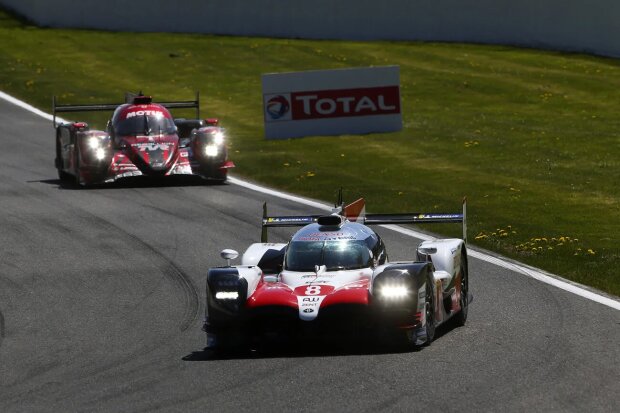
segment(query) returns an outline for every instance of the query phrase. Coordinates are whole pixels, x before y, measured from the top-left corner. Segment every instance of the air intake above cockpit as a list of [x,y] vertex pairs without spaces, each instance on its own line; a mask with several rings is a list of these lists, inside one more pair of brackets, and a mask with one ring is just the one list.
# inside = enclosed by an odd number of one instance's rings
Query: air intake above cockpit
[[342,216],[333,214],[335,215],[331,215],[321,216],[317,219],[317,223],[321,226],[326,226],[339,227],[344,223],[344,219]]

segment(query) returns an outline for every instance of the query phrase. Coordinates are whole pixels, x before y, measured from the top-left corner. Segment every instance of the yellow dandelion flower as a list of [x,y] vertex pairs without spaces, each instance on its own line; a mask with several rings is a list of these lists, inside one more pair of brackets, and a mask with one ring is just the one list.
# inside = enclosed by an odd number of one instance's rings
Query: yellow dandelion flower
[[287,162],[286,161],[283,165],[283,166],[288,167],[291,165]]
[[587,250],[588,254],[593,255],[595,255],[596,254],[594,250],[590,249]]
[[308,171],[306,174],[307,177],[311,177],[315,176],[315,173],[311,171]]

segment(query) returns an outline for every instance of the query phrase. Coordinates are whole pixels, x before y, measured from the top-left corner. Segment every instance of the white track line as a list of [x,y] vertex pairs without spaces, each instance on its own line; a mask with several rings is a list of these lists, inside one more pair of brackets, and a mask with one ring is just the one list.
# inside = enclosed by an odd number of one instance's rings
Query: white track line
[[[574,294],[620,311],[620,301],[605,296],[594,292],[579,284],[562,280],[555,276],[538,269],[514,262],[504,258],[469,249],[468,254],[472,257],[509,270],[520,273],[532,278]],[[233,184],[276,197],[327,211],[331,211],[331,206],[323,203],[253,184],[234,177],[229,177],[228,181]],[[0,98],[8,102],[24,109],[43,118],[51,121],[54,117],[38,109],[1,91]],[[433,239],[429,235],[396,225],[383,225],[381,226],[404,235],[424,240]]]

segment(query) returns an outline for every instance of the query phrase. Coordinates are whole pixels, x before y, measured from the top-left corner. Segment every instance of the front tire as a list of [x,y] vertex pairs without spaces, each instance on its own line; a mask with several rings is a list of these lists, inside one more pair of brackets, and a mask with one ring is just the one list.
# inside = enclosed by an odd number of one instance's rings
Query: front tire
[[76,143],[76,148],[74,151],[74,170],[75,174],[74,179],[74,186],[79,189],[83,188],[84,186],[81,181],[80,176],[80,163],[79,159],[80,159],[79,149],[77,149],[77,145]]
[[55,162],[57,170],[59,181],[66,183],[71,182],[71,175],[64,171],[64,163],[61,155],[60,144],[59,138],[57,136],[56,141],[56,162]]
[[436,328],[435,315],[435,297],[433,292],[432,283],[430,279],[426,281],[425,308],[425,322],[426,340],[424,345],[430,345],[434,338]]
[[468,285],[468,274],[467,257],[465,253],[462,253],[461,260],[461,265],[460,269],[461,277],[461,292],[459,301],[461,309],[454,317],[454,322],[456,326],[463,326],[466,324],[468,313],[468,296],[469,292]]
[[250,350],[249,337],[238,329],[232,329],[227,331],[214,334],[207,334],[207,347],[219,354],[226,355],[231,355],[244,353]]

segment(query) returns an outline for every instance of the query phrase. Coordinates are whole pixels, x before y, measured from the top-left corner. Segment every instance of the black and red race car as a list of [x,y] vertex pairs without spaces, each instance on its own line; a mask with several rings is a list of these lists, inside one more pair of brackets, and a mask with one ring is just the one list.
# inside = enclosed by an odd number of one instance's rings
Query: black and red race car
[[[137,176],[164,177],[174,175],[192,175],[216,182],[224,182],[227,178],[227,171],[235,165],[228,158],[224,129],[219,126],[217,119],[200,119],[199,96],[195,100],[153,103],[151,96],[127,94],[126,103],[114,104],[86,104],[60,105],[53,99],[54,126],[56,130],[56,153],[55,164],[60,179],[83,186],[113,182],[123,178]],[[56,114],[62,112],[83,112],[88,111],[114,111],[105,131],[91,129],[86,122],[57,122]],[[196,108],[196,119],[173,118],[169,110],[175,108]]]

